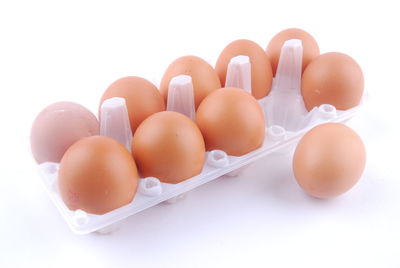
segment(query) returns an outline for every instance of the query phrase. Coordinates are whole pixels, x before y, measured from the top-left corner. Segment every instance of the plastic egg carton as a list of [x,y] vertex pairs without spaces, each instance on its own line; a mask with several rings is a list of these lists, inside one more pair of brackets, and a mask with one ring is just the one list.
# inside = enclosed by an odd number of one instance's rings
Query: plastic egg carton
[[[260,99],[259,103],[264,110],[267,128],[264,143],[260,148],[240,157],[227,155],[224,151],[216,150],[206,152],[206,162],[200,174],[177,184],[162,183],[156,177],[140,178],[138,190],[132,202],[124,206],[102,215],[89,214],[81,210],[72,211],[67,208],[60,196],[58,189],[58,172],[59,164],[47,162],[39,165],[39,171],[47,192],[73,232],[80,234],[85,234],[93,232],[109,232],[113,230],[117,223],[130,216],[163,202],[173,203],[182,198],[185,193],[203,184],[225,175],[234,176],[239,174],[241,168],[258,159],[276,152],[287,152],[292,150],[298,140],[313,126],[326,122],[344,122],[354,116],[360,106],[344,111],[336,110],[334,106],[328,104],[324,104],[308,112],[305,108],[301,94],[302,44],[300,40],[294,39],[285,42],[282,48],[276,76],[273,80],[272,90],[268,96]],[[101,113],[101,135],[109,136],[118,140],[130,150],[132,135],[130,130],[128,117],[124,99],[113,98],[104,102]],[[167,110],[172,110],[180,112],[194,119],[195,115],[193,89],[190,76],[179,76],[171,80],[167,106]],[[239,56],[232,59],[228,66],[226,86],[239,87],[251,93],[251,79],[249,58],[245,56]]]

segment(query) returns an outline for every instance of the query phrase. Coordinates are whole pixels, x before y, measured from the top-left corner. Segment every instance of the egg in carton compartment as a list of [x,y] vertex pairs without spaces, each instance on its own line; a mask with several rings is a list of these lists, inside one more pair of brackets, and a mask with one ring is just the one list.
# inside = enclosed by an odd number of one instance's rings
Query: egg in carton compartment
[[[273,80],[271,93],[258,101],[264,112],[266,123],[265,139],[261,147],[247,154],[240,156],[231,156],[221,150],[214,150],[206,152],[206,161],[200,174],[176,184],[162,183],[159,179],[152,177],[140,178],[138,190],[132,202],[122,207],[101,215],[90,214],[80,209],[74,211],[69,210],[61,198],[58,188],[58,173],[59,163],[47,162],[37,165],[47,193],[73,232],[77,234],[86,234],[94,232],[107,233],[114,231],[125,218],[163,202],[174,203],[184,198],[187,192],[199,186],[222,176],[238,176],[244,167],[260,158],[277,152],[284,153],[290,152],[301,137],[313,127],[319,124],[329,122],[345,122],[354,116],[359,110],[361,105],[344,111],[340,110],[329,104],[322,104],[308,112],[305,107],[301,91],[302,59],[303,49],[301,40],[292,39],[285,42],[282,48],[276,75]],[[132,139],[125,99],[121,98],[111,98],[103,102],[101,109],[100,134],[119,140],[130,152]],[[195,111],[193,87],[191,77],[186,75],[180,75],[170,80],[167,104],[167,110],[179,112],[195,120]],[[226,87],[237,87],[251,93],[251,63],[248,56],[236,56],[230,60],[227,71],[226,82]]]

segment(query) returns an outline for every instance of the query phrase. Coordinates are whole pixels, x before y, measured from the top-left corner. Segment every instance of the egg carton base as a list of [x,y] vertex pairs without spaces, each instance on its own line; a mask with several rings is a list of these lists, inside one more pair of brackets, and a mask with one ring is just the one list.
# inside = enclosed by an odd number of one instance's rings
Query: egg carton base
[[[272,82],[272,89],[268,95],[258,101],[264,112],[267,127],[264,142],[260,148],[240,157],[230,156],[223,151],[217,150],[206,152],[206,162],[200,174],[177,184],[169,184],[160,182],[157,178],[149,177],[140,179],[137,193],[131,203],[102,215],[89,214],[81,210],[72,211],[68,209],[60,197],[58,189],[58,170],[59,164],[47,162],[39,165],[39,171],[48,194],[68,224],[72,231],[78,234],[85,234],[93,232],[104,234],[110,233],[118,229],[123,220],[130,216],[163,202],[174,203],[184,198],[185,194],[203,184],[225,175],[230,176],[237,176],[242,171],[243,167],[261,158],[274,153],[288,153],[292,151],[297,141],[310,129],[316,125],[328,122],[345,122],[354,116],[359,110],[361,105],[345,111],[336,110],[334,106],[328,104],[324,104],[309,111],[306,110],[301,93],[302,60],[303,50],[301,40],[293,39],[285,42],[282,48],[276,75]],[[232,66],[228,70],[227,84],[251,92],[250,67],[249,58],[245,56],[239,56],[232,60]],[[180,87],[178,95],[186,100],[193,100],[193,94],[186,94],[192,91],[191,78],[187,77],[181,77],[171,84]],[[120,141],[130,150],[131,135],[127,132],[108,133],[108,128],[104,128],[101,133],[115,138]],[[194,120],[194,107],[185,105],[192,102],[185,101],[181,104],[171,102],[169,109],[176,110],[178,106],[179,110]],[[125,104],[124,100],[114,99],[107,102],[104,112],[117,108],[123,114]],[[127,126],[128,118],[120,114],[117,121],[111,123],[119,125],[121,129],[131,129]],[[185,97],[180,95],[185,92]]]

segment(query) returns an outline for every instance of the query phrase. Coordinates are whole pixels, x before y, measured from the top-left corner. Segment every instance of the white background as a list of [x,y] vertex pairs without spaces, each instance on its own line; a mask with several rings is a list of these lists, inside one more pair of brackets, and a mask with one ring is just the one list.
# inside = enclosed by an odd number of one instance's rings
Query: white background
[[[1,94],[0,185],[0,267],[400,267],[400,226],[399,117],[398,107],[400,67],[399,10],[394,1],[361,1],[357,4],[350,1],[293,1],[247,1],[185,1],[164,1],[159,3],[148,1],[0,1],[0,90]],[[182,55],[191,54],[203,57],[213,65],[221,50],[231,41],[241,38],[252,39],[264,48],[275,33],[289,27],[300,27],[311,33],[319,43],[322,52],[339,51],[349,54],[358,61],[364,71],[367,96],[363,111],[349,123],[364,139],[368,154],[366,170],[360,182],[349,192],[335,199],[322,201],[311,198],[304,194],[294,181],[288,155],[262,159],[250,166],[238,178],[221,178],[192,191],[184,201],[171,205],[160,205],[128,218],[118,231],[109,235],[94,234],[79,236],[72,233],[48,198],[38,176],[30,151],[29,134],[32,122],[37,113],[48,104],[62,100],[79,102],[95,112],[102,93],[111,82],[126,75],[138,75],[157,83],[170,62]]]

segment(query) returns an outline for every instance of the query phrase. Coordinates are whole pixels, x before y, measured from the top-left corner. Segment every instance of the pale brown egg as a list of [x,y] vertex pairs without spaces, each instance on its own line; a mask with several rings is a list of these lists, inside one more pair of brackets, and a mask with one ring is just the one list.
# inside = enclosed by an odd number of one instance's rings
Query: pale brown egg
[[80,104],[69,102],[58,102],[50,105],[40,112],[32,125],[30,139],[32,153],[37,163],[50,162],[59,162],[67,149],[74,143],[80,139],[85,137],[99,134],[99,124],[97,119],[94,114]]
[[101,99],[100,107],[104,100],[114,97],[120,97],[125,99],[128,111],[132,133],[134,133],[141,122],[149,116],[157,112],[165,110],[165,104],[160,92],[155,85],[143,78],[134,76],[129,76],[117,80],[110,85],[104,93]]
[[362,70],[355,60],[343,53],[332,52],[330,53],[323,54],[313,60],[306,68],[302,76],[302,80],[301,91],[307,111],[322,104],[330,104],[341,110],[346,110],[356,106],[360,103],[363,94],[364,84],[364,80]]
[[61,196],[67,207],[71,210],[75,210],[80,209],[88,213],[97,214],[103,214],[130,203],[133,199],[137,190],[138,180],[138,175],[135,163],[131,155],[125,147],[113,139],[102,136],[94,136],[82,139],[71,146],[64,155],[60,164],[58,185]]
[[323,198],[329,198],[337,196],[347,191],[353,187],[361,177],[365,166],[366,158],[365,148],[361,139],[351,128],[339,123],[325,123],[315,127],[305,134],[298,144],[294,154],[293,163],[293,168],[295,177],[298,183],[303,190],[314,197]]
[[242,39],[231,42],[221,53],[218,59],[215,67],[220,79],[222,87],[224,87],[227,73],[227,68],[229,63],[232,58],[241,55],[249,57],[251,66],[251,81],[252,95],[258,99],[262,98],[269,94],[272,84],[273,75],[270,61],[265,52],[257,43],[249,40]]
[[186,75],[191,76],[193,84],[194,91],[195,103],[196,108],[205,97],[213,91],[221,87],[220,81],[218,76],[216,72],[211,65],[202,59],[198,57],[194,56],[184,56],[177,59],[169,65],[163,76],[160,87],[161,92],[164,97],[165,102],[167,101],[168,91],[170,80],[176,76],[181,75]]
[[183,114],[171,111],[166,111],[157,113],[144,120],[137,130],[133,138],[132,145],[132,152],[137,164],[140,173],[142,177],[155,177],[166,183],[178,183],[199,174],[203,167],[205,159],[205,147],[203,138],[200,131],[194,122]]
[[265,134],[265,127],[264,114],[262,108],[254,97],[242,89],[234,88],[223,88],[214,92],[205,98],[198,108],[196,115],[196,122],[202,132],[206,145],[207,151],[217,149],[225,151],[228,155],[240,156],[250,152],[262,146]]
[[305,67],[316,57],[320,54],[319,46],[314,38],[310,34],[303,30],[295,28],[290,28],[285,30],[284,30],[275,35],[269,43],[267,47],[266,52],[270,59],[273,71],[274,76],[275,76],[277,69],[279,61],[281,49],[285,41],[292,39],[298,39],[302,41],[303,51],[303,55],[302,70],[304,71]]

